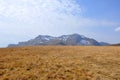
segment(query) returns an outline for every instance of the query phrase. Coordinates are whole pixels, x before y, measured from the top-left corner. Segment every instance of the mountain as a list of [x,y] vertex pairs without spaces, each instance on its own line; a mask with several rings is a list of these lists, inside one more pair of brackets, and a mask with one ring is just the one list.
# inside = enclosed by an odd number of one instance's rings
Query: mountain
[[100,42],[98,43],[102,46],[111,45],[108,43],[104,42]]
[[107,43],[103,42],[99,42],[94,39],[86,37],[82,35],[76,34],[72,34],[70,35],[64,35],[57,37],[55,37],[47,35],[40,35],[35,38],[24,42],[20,42],[17,44],[9,44],[8,47],[23,46],[28,46],[43,45],[80,45],[91,46],[92,45],[99,46],[110,45]]

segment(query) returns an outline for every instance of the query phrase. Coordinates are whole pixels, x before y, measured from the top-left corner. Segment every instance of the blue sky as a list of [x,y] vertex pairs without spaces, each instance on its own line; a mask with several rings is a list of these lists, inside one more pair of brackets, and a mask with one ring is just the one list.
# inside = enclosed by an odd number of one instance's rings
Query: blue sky
[[0,43],[0,47],[4,47],[12,43],[17,43],[20,41],[25,41],[33,38],[41,34],[46,35],[59,36],[65,34],[67,34],[78,33],[97,40],[112,43],[120,43],[120,36],[119,38],[120,32],[120,9],[119,11],[120,5],[120,0],[18,0],[20,1],[14,0],[0,0],[0,39],[1,39]]

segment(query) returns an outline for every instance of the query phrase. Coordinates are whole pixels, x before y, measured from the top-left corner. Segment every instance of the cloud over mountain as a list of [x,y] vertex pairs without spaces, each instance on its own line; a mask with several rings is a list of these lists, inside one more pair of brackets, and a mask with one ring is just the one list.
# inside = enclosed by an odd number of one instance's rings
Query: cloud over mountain
[[[62,23],[64,24],[60,26],[64,26],[68,23],[72,22],[71,24],[75,25],[76,26],[85,26],[87,24],[92,26],[95,25],[113,25],[116,23],[102,20],[98,20],[86,18],[81,16],[82,12],[83,12],[81,7],[80,4],[79,4],[74,0],[53,0],[55,1],[47,0],[18,0],[20,1],[12,0],[0,0],[0,16],[15,20],[25,21],[29,21],[34,23],[37,22],[40,24],[42,24],[42,22],[47,22],[47,24],[53,24],[53,23],[56,25],[50,25],[53,26],[58,25]],[[57,24],[54,23],[57,22]],[[45,26],[47,26],[46,24]],[[76,25],[77,24],[79,25]]]
[[57,14],[65,14],[69,15],[74,14],[78,14],[82,11],[81,10],[80,6],[76,4],[74,0],[53,0],[55,1],[47,0],[22,0],[18,1],[14,0],[0,0],[0,16],[15,18],[22,20],[24,19],[39,18],[37,17],[42,18],[43,18],[47,17],[45,18],[53,17],[53,15],[56,17],[60,16]]

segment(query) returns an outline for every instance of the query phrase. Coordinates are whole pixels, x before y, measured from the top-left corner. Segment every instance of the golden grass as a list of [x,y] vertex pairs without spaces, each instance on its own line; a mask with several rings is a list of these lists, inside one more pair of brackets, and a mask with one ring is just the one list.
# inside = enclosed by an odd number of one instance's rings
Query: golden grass
[[112,46],[105,47],[85,46],[46,46],[42,47],[38,46],[36,47],[24,47],[8,48],[0,49],[0,80],[120,80],[120,47],[110,47]]

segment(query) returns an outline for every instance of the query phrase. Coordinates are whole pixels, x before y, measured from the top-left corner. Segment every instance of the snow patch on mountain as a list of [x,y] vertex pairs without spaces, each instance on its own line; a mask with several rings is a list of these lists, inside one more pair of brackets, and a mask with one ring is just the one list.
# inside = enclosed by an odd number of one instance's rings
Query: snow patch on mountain
[[90,45],[90,42],[86,40],[81,40],[81,42],[80,40],[81,44],[86,45]]

